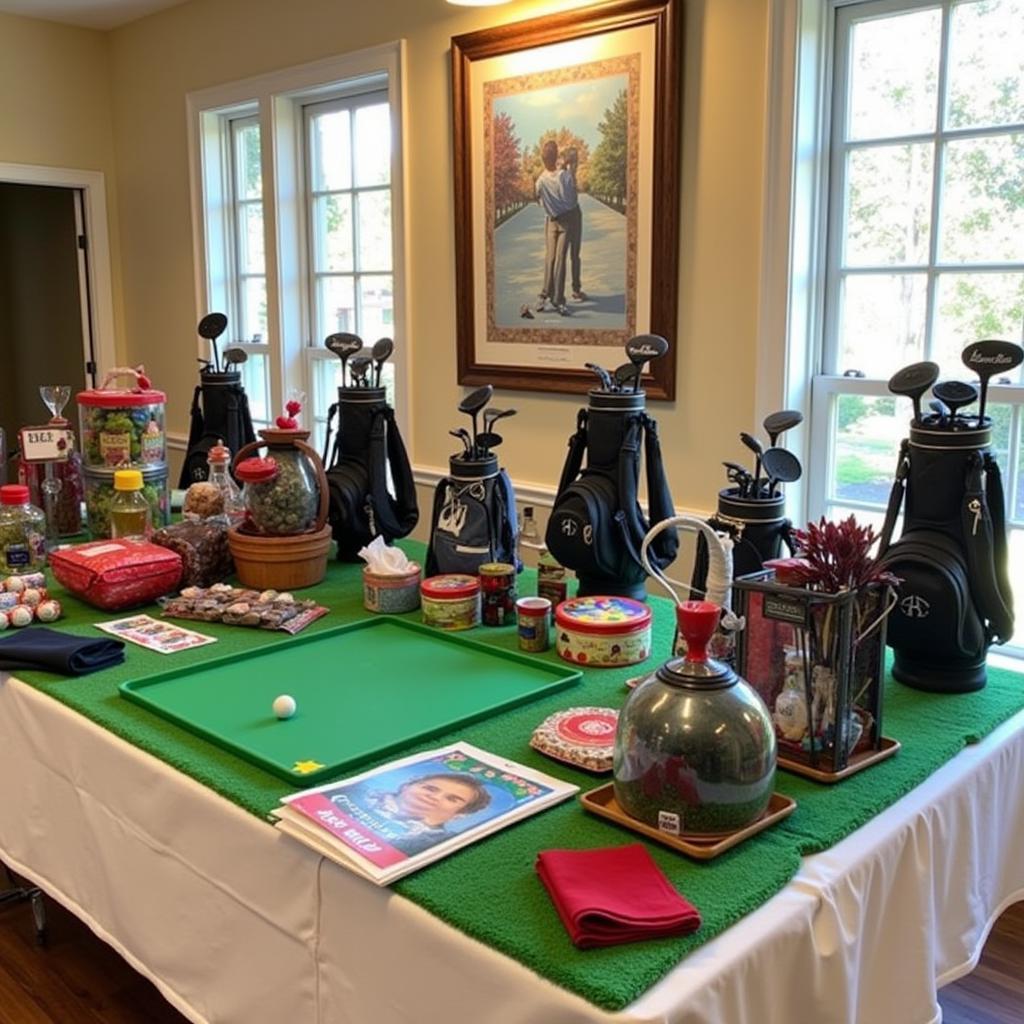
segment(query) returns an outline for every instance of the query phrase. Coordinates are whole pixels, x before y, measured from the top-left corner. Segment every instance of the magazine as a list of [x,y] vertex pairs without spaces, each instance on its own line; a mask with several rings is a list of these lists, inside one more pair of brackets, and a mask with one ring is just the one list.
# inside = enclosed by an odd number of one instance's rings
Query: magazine
[[565,799],[579,791],[577,787],[459,741],[447,747],[406,757],[344,780],[309,789],[282,799],[282,806],[271,812],[278,828],[336,862],[383,886],[464,846]]

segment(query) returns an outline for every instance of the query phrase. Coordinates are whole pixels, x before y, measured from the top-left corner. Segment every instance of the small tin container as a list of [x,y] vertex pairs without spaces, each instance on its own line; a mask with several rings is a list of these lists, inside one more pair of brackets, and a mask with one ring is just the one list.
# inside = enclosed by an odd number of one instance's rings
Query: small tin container
[[551,601],[543,597],[523,597],[516,601],[519,649],[533,653],[549,650],[550,644]]
[[556,648],[562,658],[574,664],[592,667],[612,667],[634,664],[646,660],[651,652],[651,611],[645,604],[629,598],[614,596],[587,596],[564,601],[555,610]]
[[364,606],[368,611],[390,614],[400,614],[412,611],[420,607],[420,594],[421,572],[420,567],[412,562],[413,568],[408,574],[392,575],[373,573],[367,565],[363,570],[363,584]]
[[559,564],[549,552],[544,551],[539,558],[537,568],[537,594],[551,601],[553,608],[568,598],[568,570]]
[[439,629],[455,631],[474,628],[481,623],[480,583],[476,577],[463,574],[446,574],[431,577],[423,581],[420,588],[424,623]]
[[508,563],[494,562],[481,564],[478,571],[480,581],[483,625],[492,626],[504,626],[512,623],[516,600],[516,570],[514,565]]

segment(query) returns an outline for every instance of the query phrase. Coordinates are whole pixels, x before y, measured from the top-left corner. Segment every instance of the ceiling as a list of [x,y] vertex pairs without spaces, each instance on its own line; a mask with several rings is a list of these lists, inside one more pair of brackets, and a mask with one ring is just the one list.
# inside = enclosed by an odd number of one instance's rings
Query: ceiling
[[187,0],[0,0],[0,13],[15,14],[99,30],[107,30],[115,28],[160,10],[179,5]]

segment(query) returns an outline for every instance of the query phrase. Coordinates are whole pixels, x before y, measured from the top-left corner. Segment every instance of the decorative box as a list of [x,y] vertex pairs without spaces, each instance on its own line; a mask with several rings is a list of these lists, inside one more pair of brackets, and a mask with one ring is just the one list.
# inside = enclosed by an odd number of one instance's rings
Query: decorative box
[[178,587],[182,574],[182,559],[177,553],[147,542],[124,540],[106,540],[55,550],[50,557],[50,567],[55,577],[66,589],[93,606],[106,610],[119,610],[148,603]]
[[471,629],[481,624],[481,603],[479,578],[463,574],[443,574],[424,579],[421,585],[421,599],[424,623],[435,628],[450,630]]
[[626,666],[646,660],[651,652],[651,611],[645,604],[629,598],[614,596],[585,596],[561,602],[555,610],[556,649],[562,658],[575,664],[596,667]]

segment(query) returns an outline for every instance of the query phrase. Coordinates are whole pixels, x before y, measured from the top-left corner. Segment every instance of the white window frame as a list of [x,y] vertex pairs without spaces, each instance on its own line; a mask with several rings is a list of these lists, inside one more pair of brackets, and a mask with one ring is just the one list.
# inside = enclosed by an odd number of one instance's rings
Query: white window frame
[[393,238],[395,410],[400,429],[409,438],[411,352],[408,343],[408,282],[405,198],[407,187],[403,142],[406,112],[404,40],[191,93],[186,98],[189,145],[196,306],[197,318],[216,306],[227,307],[232,267],[216,254],[231,251],[225,223],[225,185],[224,118],[256,114],[260,119],[267,291],[268,336],[264,341],[270,354],[270,399],[272,409],[281,409],[291,389],[312,393],[312,360],[328,357],[320,339],[311,338],[307,282],[305,195],[302,136],[304,104],[353,91],[364,91],[370,82],[386,89],[392,124],[391,177]]

